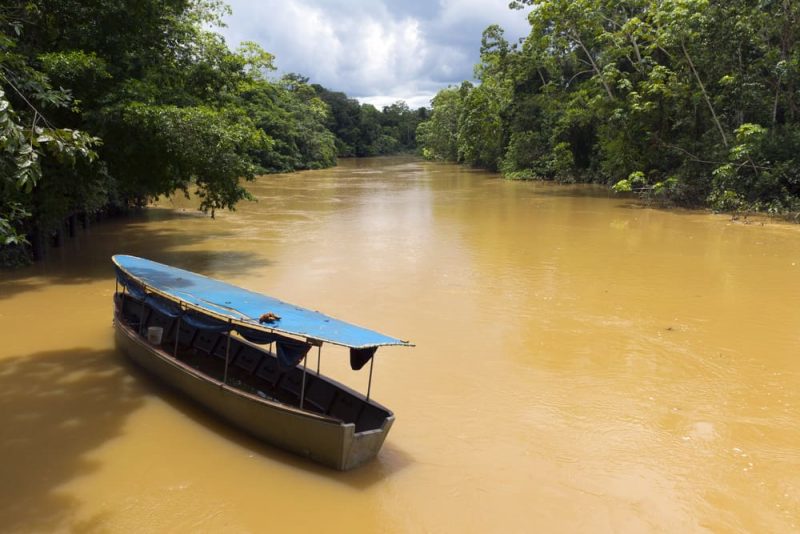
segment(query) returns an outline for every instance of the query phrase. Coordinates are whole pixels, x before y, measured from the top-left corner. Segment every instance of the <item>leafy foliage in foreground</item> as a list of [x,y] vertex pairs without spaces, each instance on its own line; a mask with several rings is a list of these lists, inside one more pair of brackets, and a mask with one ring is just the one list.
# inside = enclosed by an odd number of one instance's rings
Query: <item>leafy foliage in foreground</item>
[[674,203],[710,206],[717,210],[754,209],[776,212],[800,210],[800,50],[796,28],[800,19],[800,3],[795,0],[758,2],[748,0],[524,0],[512,2],[511,7],[530,7],[531,34],[518,45],[510,45],[497,25],[485,29],[476,75],[481,84],[444,89],[434,99],[430,120],[421,124],[417,132],[424,155],[499,170],[509,177],[569,181],[595,181],[614,185],[614,189]]
[[273,55],[248,42],[231,51],[220,36],[205,29],[218,24],[228,8],[216,0],[13,0],[0,6],[0,252],[26,244],[29,236],[46,236],[60,227],[67,216],[147,204],[151,199],[180,190],[200,196],[200,208],[212,215],[250,197],[242,183],[261,173],[321,168],[335,165],[337,155],[381,155],[414,146],[417,115],[400,102],[381,111],[309,83],[307,79],[294,74],[272,81],[267,76],[273,69]]

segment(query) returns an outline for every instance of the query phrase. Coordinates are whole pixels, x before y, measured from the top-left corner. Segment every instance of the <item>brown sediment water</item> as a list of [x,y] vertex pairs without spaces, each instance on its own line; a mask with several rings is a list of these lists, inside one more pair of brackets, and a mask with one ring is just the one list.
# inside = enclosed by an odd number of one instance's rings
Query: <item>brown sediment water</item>
[[[646,208],[596,187],[504,181],[491,174],[406,158],[343,160],[336,169],[261,177],[249,187],[258,200],[211,220],[195,212],[190,201],[169,198],[135,218],[97,225],[32,267],[0,275],[0,529],[5,532],[787,532],[800,530],[800,227],[772,222],[744,224],[727,216]],[[269,447],[231,429],[140,372],[114,350],[111,323],[113,253],[134,254],[215,277],[417,343],[415,349],[387,348],[378,351],[371,395],[396,412],[396,422],[378,459],[354,472],[338,473]],[[344,351],[325,347],[321,370],[364,393],[369,371],[350,372]]]

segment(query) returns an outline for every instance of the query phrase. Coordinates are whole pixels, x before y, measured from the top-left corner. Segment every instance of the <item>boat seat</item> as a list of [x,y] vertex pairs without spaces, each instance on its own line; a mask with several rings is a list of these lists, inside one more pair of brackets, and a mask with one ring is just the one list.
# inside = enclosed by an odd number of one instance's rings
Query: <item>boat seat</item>
[[124,313],[123,317],[126,323],[131,327],[135,328],[139,333],[143,333],[144,329],[142,325],[146,324],[150,314],[150,308],[144,305],[142,301],[126,295],[124,306]]
[[212,352],[220,337],[219,334],[202,331],[199,331],[193,341],[192,346],[201,351],[210,354]]
[[387,412],[366,402],[356,422],[356,432],[381,428],[385,420],[388,416]]
[[141,311],[142,313],[141,301],[135,300],[128,295],[124,295],[121,293],[116,293],[116,304],[117,308],[120,313],[122,322],[127,325],[132,326],[138,326],[141,320]]
[[263,355],[258,351],[250,347],[239,345],[237,348],[238,353],[235,358],[232,356],[228,368],[228,383],[235,385],[246,390],[251,390],[256,389],[253,385],[254,380],[253,373],[258,366]]
[[259,351],[251,347],[244,348],[234,362],[235,366],[243,371],[248,375],[252,374],[258,367],[264,355]]
[[192,346],[192,345],[197,329],[183,321],[181,321],[178,330],[179,336],[178,340],[180,345],[187,346]]
[[266,356],[256,371],[255,375],[253,378],[253,385],[258,389],[268,392],[273,390],[281,377],[281,373],[276,358]]
[[324,380],[314,377],[314,379],[309,381],[306,385],[305,401],[313,408],[324,414],[328,412],[336,392],[336,388]]
[[[282,390],[290,393],[299,399],[302,391],[303,373],[301,368],[297,367],[287,373],[282,381],[280,386]],[[310,374],[306,374],[306,387],[308,387],[310,376]]]
[[355,423],[357,420],[362,408],[363,402],[352,395],[341,391],[337,393],[328,414],[347,423]]
[[129,326],[137,327],[140,323],[141,319],[141,309],[132,309],[135,304],[127,300],[125,305],[123,309],[122,318],[123,323]]
[[[226,335],[221,335],[219,341],[214,348],[211,354],[224,362],[226,358],[226,353],[228,350],[228,339]],[[228,356],[230,362],[234,361],[238,353],[242,349],[242,344],[234,338],[232,337],[230,341],[230,350]]]

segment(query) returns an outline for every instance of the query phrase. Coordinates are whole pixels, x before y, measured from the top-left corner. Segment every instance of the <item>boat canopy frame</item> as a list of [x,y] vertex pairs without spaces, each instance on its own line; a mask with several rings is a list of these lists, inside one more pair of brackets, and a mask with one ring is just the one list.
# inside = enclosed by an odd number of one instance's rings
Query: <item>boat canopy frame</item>
[[[414,346],[407,341],[394,338],[256,293],[188,271],[133,256],[115,255],[112,259],[115,265],[117,294],[120,286],[135,299],[178,321],[176,329],[175,350],[177,355],[180,321],[184,320],[199,329],[226,334],[227,340],[223,383],[227,384],[228,367],[230,362],[230,338],[232,330],[249,342],[261,345],[276,345],[275,355],[285,367],[296,367],[302,360],[303,368],[300,409],[304,406],[308,351],[314,346],[318,347],[316,374],[320,374],[321,351],[323,342],[350,348],[350,362],[352,370],[360,370],[368,361],[370,365],[366,400],[370,399],[375,351],[382,346]],[[245,299],[248,313],[238,310],[233,303],[237,297]],[[188,291],[194,284],[200,293],[207,292],[205,296],[195,295]],[[255,306],[269,307],[257,319]],[[287,314],[291,324],[283,325],[284,318],[275,311]],[[221,303],[218,298],[229,298]]]

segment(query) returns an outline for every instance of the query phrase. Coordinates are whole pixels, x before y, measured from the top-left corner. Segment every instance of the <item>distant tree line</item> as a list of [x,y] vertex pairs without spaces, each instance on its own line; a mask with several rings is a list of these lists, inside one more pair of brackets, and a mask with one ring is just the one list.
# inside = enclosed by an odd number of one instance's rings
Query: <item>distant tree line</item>
[[653,199],[685,205],[707,205],[718,210],[759,210],[775,213],[800,212],[800,1],[790,0],[513,0],[511,7],[530,7],[531,34],[518,45],[507,43],[500,27],[490,26],[483,34],[480,63],[476,67],[477,86],[468,82],[440,91],[434,99],[430,119],[420,124],[417,135],[425,157],[459,162],[500,171],[510,178],[600,182]]
[[320,98],[329,105],[330,115],[326,125],[336,136],[337,153],[342,157],[357,157],[374,156],[405,152],[415,152],[417,148],[416,135],[417,126],[428,117],[428,111],[425,107],[414,110],[410,109],[403,100],[385,107],[380,111],[371,104],[360,104],[357,100],[349,98],[344,93],[330,91],[319,85],[311,85]]
[[411,111],[402,101],[380,110],[308,82],[307,78],[294,74],[270,80],[274,57],[249,41],[231,51],[220,35],[206,29],[220,24],[227,8],[217,0],[11,0],[0,5],[0,264],[42,249],[49,240],[100,212],[119,211],[177,191],[198,195],[201,209],[213,215],[218,209],[233,209],[237,202],[251,197],[242,183],[262,173],[322,168],[335,165],[337,156],[379,155],[414,149],[417,124],[427,116],[424,110]]

